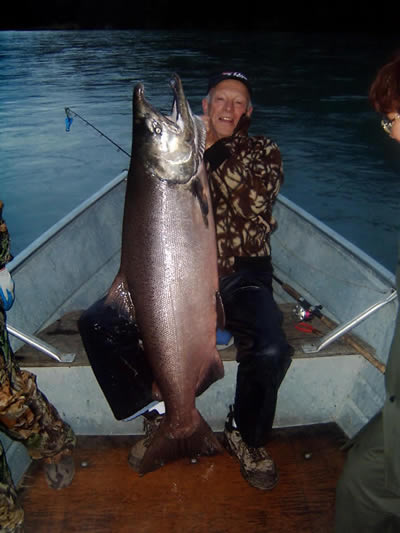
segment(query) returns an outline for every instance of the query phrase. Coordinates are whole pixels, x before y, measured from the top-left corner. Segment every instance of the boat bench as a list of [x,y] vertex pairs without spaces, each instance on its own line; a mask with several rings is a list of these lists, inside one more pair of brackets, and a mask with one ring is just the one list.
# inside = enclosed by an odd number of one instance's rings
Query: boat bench
[[[63,352],[76,354],[75,360],[71,363],[60,363],[55,361],[28,345],[23,345],[15,354],[20,367],[52,367],[89,366],[89,362],[78,330],[77,323],[82,311],[78,310],[68,313],[35,335],[45,342]],[[315,316],[310,322],[300,323],[293,313],[294,304],[286,303],[279,305],[284,317],[283,326],[288,342],[294,349],[293,358],[323,357],[343,355],[352,355],[358,353],[341,338],[319,352],[313,354],[305,353],[302,348],[304,344],[314,341],[328,332],[328,327]],[[232,345],[219,351],[222,361],[236,361],[236,347]]]
[[[26,345],[17,350],[15,354],[20,366],[36,374],[39,387],[57,408],[64,419],[69,422],[77,434],[86,435],[139,434],[143,432],[141,417],[128,422],[115,420],[92,371],[78,332],[77,324],[81,311],[74,311],[67,314],[35,335],[62,352],[77,354],[73,363],[60,363]],[[310,333],[297,329],[298,320],[293,313],[294,303],[282,303],[280,307],[284,316],[284,328],[289,342],[295,350],[292,363],[280,388],[274,427],[284,427],[335,421],[337,407],[350,389],[355,375],[358,371],[360,355],[341,338],[316,354],[306,354],[302,349],[302,345],[316,339],[318,335],[326,333],[327,327],[315,317],[311,323],[314,329]],[[197,406],[214,431],[221,431],[230,405],[234,400],[237,367],[235,346],[219,351],[225,367],[225,377],[215,383],[196,400]]]

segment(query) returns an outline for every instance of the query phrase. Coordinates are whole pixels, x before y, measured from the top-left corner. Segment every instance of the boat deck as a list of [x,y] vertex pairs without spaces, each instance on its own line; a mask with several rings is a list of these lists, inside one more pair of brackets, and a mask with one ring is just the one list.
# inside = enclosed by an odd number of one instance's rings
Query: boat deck
[[[21,367],[78,366],[89,366],[89,362],[85,353],[77,327],[77,321],[82,311],[78,310],[67,314],[40,332],[36,336],[52,346],[66,353],[75,353],[77,358],[71,363],[60,363],[39,352],[28,345],[22,346],[15,354]],[[284,318],[283,326],[289,343],[295,349],[294,358],[341,356],[358,354],[357,350],[349,344],[343,338],[336,341],[316,354],[306,354],[302,348],[303,344],[315,341],[328,332],[328,327],[316,317],[306,324],[312,325],[313,330],[309,332],[299,330],[296,326],[299,322],[293,313],[294,304],[286,303],[280,305]],[[223,361],[235,361],[236,351],[234,345],[219,352]],[[358,340],[367,350],[369,347]]]
[[299,428],[274,429],[268,448],[278,466],[280,477],[278,485],[271,491],[263,491],[250,487],[241,475],[237,461],[226,452],[214,457],[203,457],[194,465],[183,459],[167,465],[156,471],[141,477],[128,466],[127,459],[129,451],[136,437],[79,437],[75,455],[76,473],[72,486],[56,492],[47,486],[39,463],[33,463],[24,477],[21,496],[25,512],[25,533],[63,533],[67,532],[118,533],[176,533],[241,533],[247,531],[254,533],[333,533],[335,489],[346,455],[340,449],[345,437],[334,423]]
[[[335,423],[273,429],[268,449],[278,465],[280,480],[274,490],[266,492],[251,488],[242,477],[237,461],[226,452],[214,457],[203,457],[195,464],[189,464],[186,458],[167,465],[157,471],[141,477],[130,469],[127,460],[130,448],[139,435],[109,435],[79,436],[76,452],[76,475],[72,486],[60,491],[48,489],[39,463],[32,463],[22,481],[21,496],[26,516],[25,533],[57,533],[66,532],[121,533],[128,532],[149,533],[161,531],[165,533],[240,533],[245,530],[255,533],[267,532],[282,533],[333,533],[335,489],[346,455],[340,449],[347,437]],[[89,365],[76,326],[80,311],[68,314],[38,334],[44,341],[68,353],[76,352],[74,363],[60,364],[25,345],[16,354],[22,367]],[[303,352],[301,346],[324,333],[327,327],[316,318],[311,322],[318,332],[306,333],[295,328],[297,321],[292,312],[293,304],[281,304],[284,315],[284,326],[289,342],[295,349],[294,358],[311,357]],[[354,349],[341,339],[321,352],[315,357],[344,356],[354,353]],[[221,351],[221,357],[227,361],[235,359],[235,348],[231,347]]]

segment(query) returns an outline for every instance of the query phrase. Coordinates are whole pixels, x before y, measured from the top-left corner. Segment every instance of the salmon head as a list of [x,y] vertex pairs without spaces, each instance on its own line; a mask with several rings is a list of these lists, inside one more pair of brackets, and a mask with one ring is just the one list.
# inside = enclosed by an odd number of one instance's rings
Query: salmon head
[[170,83],[174,93],[174,97],[171,115],[166,116],[154,109],[145,98],[143,84],[139,84],[135,87],[133,102],[133,142],[132,159],[143,166],[147,173],[162,181],[167,181],[172,184],[184,184],[189,182],[197,173],[202,161],[205,145],[206,130],[202,120],[193,114],[184,93],[180,77],[175,74]]

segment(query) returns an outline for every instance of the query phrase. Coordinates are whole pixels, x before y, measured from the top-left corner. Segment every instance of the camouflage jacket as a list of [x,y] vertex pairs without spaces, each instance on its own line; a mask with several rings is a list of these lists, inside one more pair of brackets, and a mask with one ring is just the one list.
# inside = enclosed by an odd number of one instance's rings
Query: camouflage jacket
[[235,257],[270,256],[270,235],[276,228],[277,224],[272,214],[272,209],[283,180],[283,172],[281,155],[278,146],[271,140],[260,136],[250,137],[247,133],[250,122],[247,117],[242,117],[233,135],[218,141],[206,151],[204,157],[209,178],[216,227],[219,276],[230,274],[234,269]]
[[8,230],[5,222],[2,217],[3,203],[0,199],[0,269],[4,267],[12,258],[10,251],[10,240]]

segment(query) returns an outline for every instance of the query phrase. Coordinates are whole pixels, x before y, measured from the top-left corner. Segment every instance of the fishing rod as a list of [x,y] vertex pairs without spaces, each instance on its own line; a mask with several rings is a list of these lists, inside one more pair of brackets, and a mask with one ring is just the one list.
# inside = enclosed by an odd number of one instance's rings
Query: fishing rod
[[[323,323],[331,329],[336,330],[339,325],[321,312],[322,306],[314,306],[311,304],[292,287],[275,276],[273,274],[273,279],[293,298],[301,305],[294,310],[297,317],[301,320],[311,320],[315,315]],[[352,334],[346,334],[350,327],[343,332],[343,340],[349,344],[383,374],[385,374],[386,366],[373,355],[370,351],[360,344]],[[370,314],[393,299],[397,296],[396,291],[394,291],[384,301],[377,304],[372,308],[367,310],[358,317],[358,323]],[[330,342],[337,339],[339,335],[335,335]]]
[[84,123],[92,128],[103,137],[117,147],[118,150],[123,152],[129,157],[131,157],[131,154],[127,152],[120,146],[109,137],[96,127],[84,118],[69,107],[65,107],[66,118],[65,121],[66,127],[66,131],[69,132],[73,121],[73,117],[77,117],[84,122]]

